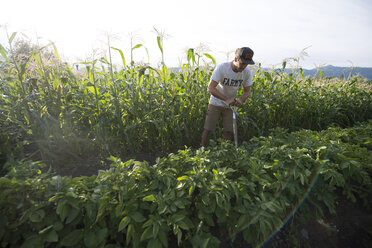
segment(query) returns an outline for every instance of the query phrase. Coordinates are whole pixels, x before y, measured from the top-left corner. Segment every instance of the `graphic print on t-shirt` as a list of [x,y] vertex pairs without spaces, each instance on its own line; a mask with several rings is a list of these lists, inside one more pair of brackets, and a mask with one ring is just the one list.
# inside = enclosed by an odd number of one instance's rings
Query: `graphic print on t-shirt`
[[243,80],[241,79],[237,80],[228,78],[224,78],[222,82],[223,85],[237,87],[237,86],[240,87],[242,86]]

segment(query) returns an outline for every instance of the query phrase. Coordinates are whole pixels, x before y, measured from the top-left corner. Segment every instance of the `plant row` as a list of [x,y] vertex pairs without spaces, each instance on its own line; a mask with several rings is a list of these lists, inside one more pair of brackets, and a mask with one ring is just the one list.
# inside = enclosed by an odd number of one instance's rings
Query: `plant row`
[[3,169],[4,176],[0,178],[0,247],[202,247],[217,247],[222,243],[234,243],[240,237],[246,246],[259,246],[286,224],[291,217],[299,215],[303,220],[314,218],[313,208],[317,216],[322,216],[324,212],[335,213],[335,201],[340,197],[345,197],[351,201],[362,200],[366,208],[371,206],[370,200],[372,189],[372,121],[345,129],[334,127],[320,132],[305,130],[289,133],[285,129],[275,128],[268,137],[256,137],[236,148],[229,142],[213,142],[213,146],[196,150],[187,148],[157,159],[155,164],[130,160],[124,162],[116,157],[110,157],[111,168],[89,177],[63,177],[46,172],[41,163],[13,160],[9,159]]
[[[140,153],[163,155],[185,147],[198,147],[203,126],[209,96],[206,90],[211,70],[187,70],[179,72],[166,72],[166,78],[160,71],[147,67],[126,68],[120,71],[110,73],[105,67],[97,68],[94,63],[87,65],[86,77],[79,81],[69,67],[65,68],[66,76],[63,80],[59,78],[60,72],[49,73],[47,78],[43,77],[38,80],[26,80],[24,83],[12,78],[0,81],[0,123],[3,156],[12,153],[37,161],[41,160],[57,169],[79,162],[83,162],[94,156],[95,161],[110,156],[124,157]],[[365,121],[372,118],[372,98],[367,83],[357,77],[331,84],[325,79],[319,79],[324,85],[316,87],[314,78],[303,78],[292,74],[288,75],[281,71],[264,72],[259,69],[255,76],[251,96],[238,112],[238,132],[241,141],[246,141],[253,137],[268,134],[271,128],[280,127],[293,131],[302,129],[323,130],[333,125],[348,127],[359,121]],[[221,136],[221,130],[217,129],[214,140]]]

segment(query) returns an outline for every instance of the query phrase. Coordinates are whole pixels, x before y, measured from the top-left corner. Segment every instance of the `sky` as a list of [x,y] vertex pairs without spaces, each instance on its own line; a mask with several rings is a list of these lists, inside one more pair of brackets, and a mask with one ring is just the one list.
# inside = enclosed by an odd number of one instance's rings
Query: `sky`
[[[195,48],[200,54],[209,53],[220,63],[233,59],[233,52],[237,47],[249,46],[255,53],[253,59],[264,67],[279,67],[286,58],[300,58],[299,65],[308,69],[326,65],[372,67],[372,1],[366,0],[233,0],[131,0],[66,0],[62,1],[42,0],[1,0],[2,11],[0,17],[0,44],[8,48],[5,27],[8,33],[18,32],[20,38],[23,34],[34,43],[47,44],[51,41],[55,43],[61,56],[71,62],[87,61],[94,57],[99,57],[107,48],[109,39],[111,46],[123,51],[126,61],[131,61],[131,45],[142,44],[142,47],[135,49],[132,54],[134,61],[148,63],[157,67],[162,58],[157,43],[157,31],[164,34],[163,48],[165,64],[169,67],[174,67],[186,62],[186,52],[188,48]],[[115,63],[120,63],[120,54],[116,51],[111,51]]]

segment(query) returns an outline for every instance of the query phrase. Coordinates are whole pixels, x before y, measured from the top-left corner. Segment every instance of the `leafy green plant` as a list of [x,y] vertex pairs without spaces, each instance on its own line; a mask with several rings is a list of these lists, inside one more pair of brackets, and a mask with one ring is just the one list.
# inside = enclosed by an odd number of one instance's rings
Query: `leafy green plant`
[[[230,143],[218,140],[222,131],[218,128],[209,147],[198,149],[209,96],[206,90],[212,71],[210,67],[202,68],[199,61],[204,58],[215,61],[210,54],[197,52],[192,48],[188,49],[187,60],[179,72],[167,70],[163,58],[160,70],[149,66],[134,66],[132,53],[130,65],[126,63],[123,51],[108,44],[111,56],[80,63],[80,71],[61,62],[56,48],[57,66],[45,65],[39,50],[33,51],[31,57],[25,61],[16,63],[9,58],[7,49],[1,45],[0,53],[10,70],[1,76],[0,93],[1,166],[0,190],[0,246],[5,247],[183,247],[216,247],[220,244],[241,239],[247,244],[257,247],[287,222],[291,215],[307,221],[314,215],[334,214],[337,199],[344,196],[351,201],[363,200],[366,207],[370,207],[371,177],[371,122],[357,123],[371,119],[372,108],[370,90],[359,78],[353,77],[331,84],[327,78],[304,78],[301,73],[285,73],[285,67],[271,72],[258,68],[255,74],[251,98],[239,109],[238,124],[241,143],[238,149]],[[90,177],[61,177],[62,173],[66,174],[85,165],[97,167],[101,162],[108,169]],[[123,159],[141,153],[152,153],[159,157],[154,164]],[[124,67],[117,71],[112,64],[111,49],[118,51]],[[38,77],[34,78],[26,69],[30,60],[36,60]],[[158,47],[164,57],[163,39],[157,35]],[[10,50],[16,34],[8,38]],[[131,46],[131,52],[143,45]]]
[[[372,190],[370,160],[372,151],[365,146],[372,131],[370,122],[348,129],[333,128],[320,132],[306,130],[290,133],[283,129],[273,129],[270,137],[257,137],[237,148],[230,142],[217,142],[207,149],[203,148],[196,150],[188,148],[158,159],[154,165],[133,160],[122,162],[118,157],[110,157],[111,168],[90,177],[64,177],[43,173],[43,165],[30,162],[7,162],[8,174],[0,179],[1,196],[0,203],[1,245],[9,247],[36,247],[40,246],[73,247],[175,247],[216,247],[222,242],[234,242],[239,235],[247,245],[258,246],[285,224],[290,216],[300,216],[304,221],[314,217],[310,209],[316,209],[316,213],[320,218],[326,210],[335,214],[335,201],[342,196],[337,193],[339,188],[346,198],[353,201],[358,197],[363,199],[366,207],[370,207],[367,194]],[[354,133],[353,139],[344,139]]]

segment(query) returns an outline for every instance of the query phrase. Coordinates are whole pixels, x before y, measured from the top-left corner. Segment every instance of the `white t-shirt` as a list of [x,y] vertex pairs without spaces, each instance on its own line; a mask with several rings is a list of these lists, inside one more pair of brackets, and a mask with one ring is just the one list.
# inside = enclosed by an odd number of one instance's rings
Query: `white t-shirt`
[[[221,64],[217,66],[212,75],[211,79],[218,82],[217,90],[229,98],[235,98],[236,94],[240,87],[244,87],[251,86],[253,83],[251,73],[248,67],[241,72],[233,72],[231,62],[227,62]],[[224,101],[211,95],[209,103],[216,106],[220,106],[227,107]]]

